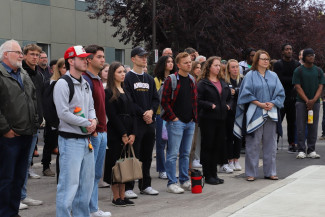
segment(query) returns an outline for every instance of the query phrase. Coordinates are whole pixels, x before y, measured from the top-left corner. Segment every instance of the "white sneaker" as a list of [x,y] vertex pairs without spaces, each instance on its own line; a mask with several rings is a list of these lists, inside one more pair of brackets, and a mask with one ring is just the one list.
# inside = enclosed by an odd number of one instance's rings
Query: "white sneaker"
[[147,187],[147,188],[139,192],[142,194],[151,195],[158,195],[159,193],[159,192],[151,187]]
[[109,212],[105,212],[101,210],[99,210],[96,212],[90,213],[90,217],[110,217],[111,215],[111,213]]
[[306,156],[305,152],[299,152],[297,156],[295,157],[298,159],[302,159],[306,158]]
[[20,202],[19,209],[20,210],[28,209],[28,205],[25,204]]
[[307,155],[307,158],[311,158],[316,159],[320,158],[320,155],[318,154],[314,151],[310,153]]
[[233,160],[232,162],[231,160],[228,164],[229,168],[233,170],[234,172],[235,170],[235,168]]
[[176,184],[172,184],[167,187],[167,192],[171,193],[178,194],[184,193],[184,189],[180,187]]
[[192,167],[195,168],[202,168],[202,165],[201,165],[199,160],[194,159],[192,163]]
[[234,171],[241,171],[242,169],[241,165],[240,165],[239,161],[235,161],[234,164],[234,169],[235,167]]
[[29,168],[28,174],[29,172],[29,178],[34,179],[40,179],[40,176],[34,172],[32,168]]
[[137,194],[134,193],[133,190],[128,190],[126,191],[125,192],[125,197],[129,199],[136,199],[138,197]]
[[21,201],[22,203],[30,206],[35,206],[42,205],[43,203],[43,202],[39,200],[35,200],[31,198],[26,197],[25,199]]
[[228,164],[224,164],[224,165],[220,167],[219,172],[224,173],[228,173],[226,174],[233,173],[233,171],[231,168],[230,169]]
[[191,181],[189,180],[180,185],[181,188],[188,191],[191,191]]
[[167,173],[165,172],[159,172],[159,178],[162,179],[167,179],[168,177],[167,178]]

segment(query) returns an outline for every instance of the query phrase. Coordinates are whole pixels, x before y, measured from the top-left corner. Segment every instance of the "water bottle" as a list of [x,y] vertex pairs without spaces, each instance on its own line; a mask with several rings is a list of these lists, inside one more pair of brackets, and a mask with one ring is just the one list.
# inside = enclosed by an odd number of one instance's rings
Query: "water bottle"
[[308,113],[308,124],[313,124],[313,110],[309,110]]
[[[74,111],[74,114],[81,117],[85,118],[85,116],[83,112],[81,107],[76,107]],[[81,126],[80,127],[80,128],[83,133],[87,133],[88,132],[86,128]]]

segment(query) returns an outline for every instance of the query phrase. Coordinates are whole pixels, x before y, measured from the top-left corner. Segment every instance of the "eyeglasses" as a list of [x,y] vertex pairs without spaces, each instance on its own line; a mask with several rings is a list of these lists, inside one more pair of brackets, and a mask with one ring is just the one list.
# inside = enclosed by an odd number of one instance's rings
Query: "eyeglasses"
[[12,52],[17,54],[18,55],[24,55],[24,53],[20,51],[5,51],[8,52]]
[[258,60],[266,61],[270,61],[270,59],[268,58],[261,58]]

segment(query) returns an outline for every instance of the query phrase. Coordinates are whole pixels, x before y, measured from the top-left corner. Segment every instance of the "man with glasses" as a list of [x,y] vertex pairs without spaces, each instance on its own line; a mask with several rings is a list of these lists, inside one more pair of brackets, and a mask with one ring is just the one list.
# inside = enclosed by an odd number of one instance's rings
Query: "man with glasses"
[[0,167],[0,216],[19,216],[18,213],[21,197],[21,190],[26,178],[29,152],[33,137],[37,131],[38,122],[36,102],[36,91],[31,79],[22,67],[23,54],[20,46],[16,40],[8,40],[0,46],[0,85],[1,89],[0,94]]
[[[43,83],[43,77],[36,69],[39,59],[40,52],[42,51],[40,47],[35,44],[29,44],[24,47],[23,51],[24,55],[24,60],[22,61],[22,65],[23,69],[27,72],[33,83],[36,89],[37,110],[38,114],[38,123],[40,127],[43,121],[43,115],[42,100],[41,102],[43,89],[44,88]],[[30,167],[32,160],[34,151],[37,141],[38,137],[38,133],[33,134],[33,139],[30,148],[27,167],[29,171],[26,173],[26,177],[24,185],[22,189],[21,202],[20,209],[28,208],[26,207],[31,206],[41,205],[42,201],[37,200],[27,197],[27,186],[28,174],[32,178],[40,179],[40,176],[34,173]]]
[[274,72],[276,72],[284,88],[286,97],[285,99],[284,106],[285,107],[280,110],[281,114],[281,123],[286,115],[287,123],[287,134],[289,146],[288,147],[288,153],[296,153],[295,136],[295,113],[296,91],[292,83],[292,79],[293,73],[296,68],[300,66],[300,63],[292,57],[293,51],[292,46],[286,43],[281,47],[282,53],[282,59],[278,60],[274,65]]
[[[297,91],[296,114],[296,119],[298,142],[298,152],[297,159],[312,158],[320,158],[320,155],[316,153],[315,146],[317,138],[317,134],[319,117],[320,101],[320,97],[325,81],[322,69],[314,65],[315,57],[315,53],[313,49],[309,48],[303,50],[303,59],[304,64],[299,67],[295,69],[292,81]],[[308,128],[307,139],[307,149],[306,151],[305,139],[305,135],[306,123]],[[312,111],[313,114],[312,123],[308,120],[309,123],[307,125],[307,115],[309,116]]]
[[51,76],[52,76],[51,69],[48,65],[48,59],[47,55],[43,50],[40,54],[39,60],[38,64],[37,69],[38,72],[42,73],[43,76],[45,81],[50,80]]

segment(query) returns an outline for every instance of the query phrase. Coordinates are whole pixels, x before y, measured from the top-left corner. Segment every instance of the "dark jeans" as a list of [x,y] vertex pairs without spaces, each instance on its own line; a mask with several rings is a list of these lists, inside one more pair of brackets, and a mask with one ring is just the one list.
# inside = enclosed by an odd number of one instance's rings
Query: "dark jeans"
[[289,96],[288,95],[285,99],[284,106],[285,107],[280,110],[281,116],[281,124],[284,119],[284,116],[286,116],[287,124],[287,129],[288,143],[291,144],[295,144],[295,135],[296,125],[295,127],[296,121],[296,112],[295,101],[291,99],[293,98]]
[[[306,104],[301,102],[296,102],[296,118],[298,141],[298,151],[301,152],[306,152],[305,138],[307,138],[307,154],[311,153],[311,152],[315,151],[315,143],[316,145],[318,127],[319,115],[320,104],[319,103],[315,103],[313,107],[313,124],[307,124],[307,116],[308,110],[307,112]],[[305,137],[306,126],[307,126],[308,132],[307,137]]]
[[43,156],[42,161],[43,167],[43,171],[49,168],[51,160],[52,151],[58,146],[58,134],[57,130],[52,130],[50,126],[46,126],[44,130],[44,141]]
[[226,122],[227,130],[227,143],[226,148],[227,146],[227,151],[228,155],[227,156],[228,160],[237,159],[241,158],[240,157],[240,150],[242,146],[242,144],[241,139],[240,139],[235,136],[234,137],[233,131],[235,118],[235,114],[234,114],[231,112],[229,112],[227,118]]
[[226,140],[226,124],[224,120],[218,120],[200,118],[201,142],[201,146],[200,163],[202,164],[203,172],[204,176],[208,179],[212,177],[216,178],[217,168],[217,164],[224,164],[228,163],[227,159]]
[[[134,144],[133,145],[136,157],[142,162],[143,178],[144,179],[139,180],[139,184],[138,186],[140,190],[143,190],[151,186],[151,181],[150,170],[152,159],[152,154],[155,141],[155,123],[148,125],[143,122],[143,120],[137,120],[137,133]],[[125,183],[125,191],[134,189],[134,180],[133,182],[129,182]]]
[[33,136],[30,136],[19,136],[11,138],[0,137],[0,216],[7,217],[14,216],[18,215],[20,201],[21,199],[21,191],[26,177],[28,160],[29,151],[31,144]]

